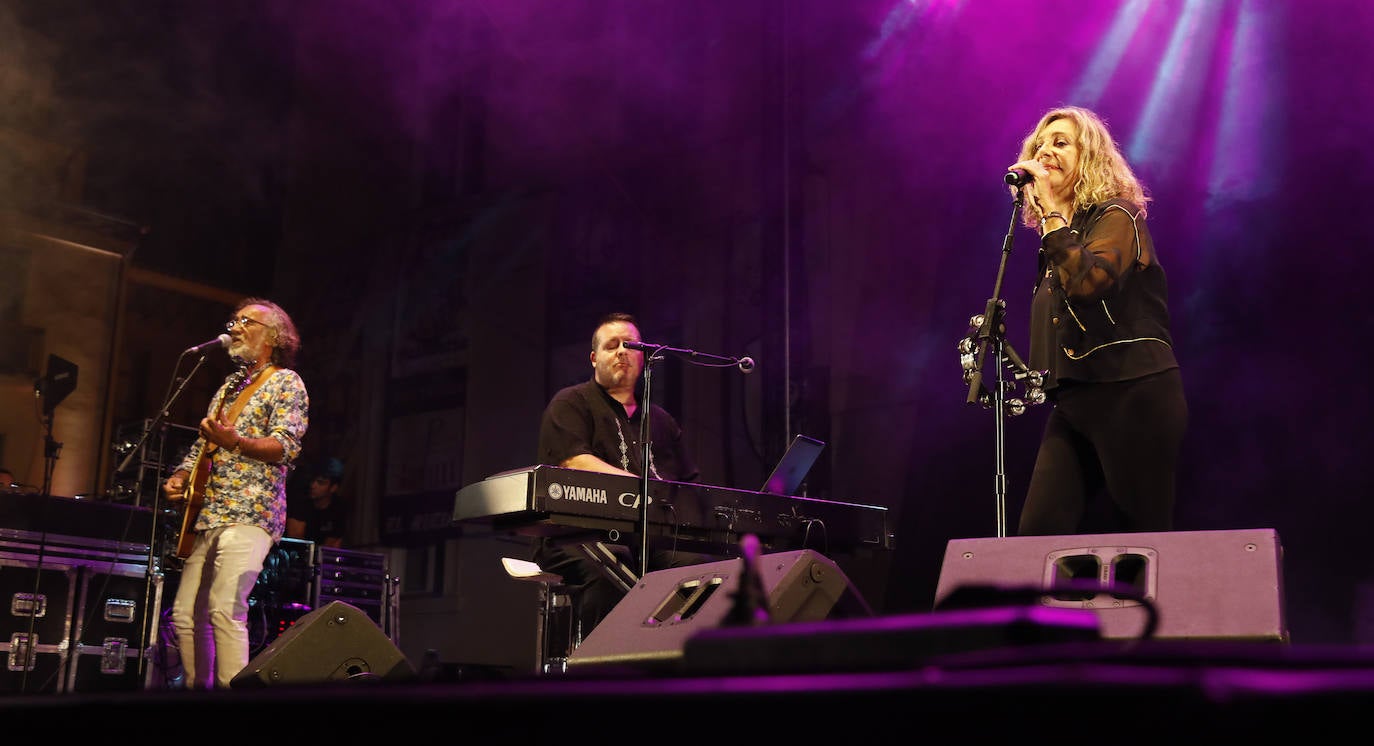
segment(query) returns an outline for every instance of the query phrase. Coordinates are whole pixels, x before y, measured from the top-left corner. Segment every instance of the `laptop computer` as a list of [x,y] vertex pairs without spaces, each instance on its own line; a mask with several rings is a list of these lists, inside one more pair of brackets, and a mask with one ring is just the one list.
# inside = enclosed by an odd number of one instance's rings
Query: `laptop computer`
[[792,496],[796,494],[826,444],[819,440],[798,434],[793,439],[781,458],[759,490],[760,492],[788,496]]

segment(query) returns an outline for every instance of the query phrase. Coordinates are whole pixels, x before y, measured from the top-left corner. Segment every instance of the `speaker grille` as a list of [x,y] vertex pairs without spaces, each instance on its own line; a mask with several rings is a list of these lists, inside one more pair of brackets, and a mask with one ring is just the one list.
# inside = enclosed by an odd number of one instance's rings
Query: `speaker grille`
[[[568,657],[568,670],[620,665],[656,667],[680,661],[686,639],[697,631],[719,627],[731,609],[742,571],[741,560],[736,559],[650,572],[641,579]],[[812,550],[798,550],[760,556],[759,571],[768,600],[769,616],[773,623],[822,620],[831,614],[850,586],[842,570],[832,561]]]
[[[1013,586],[1039,588],[1041,605],[1094,610],[1099,617],[1103,638],[1137,638],[1146,627],[1146,612],[1137,596],[1154,605],[1160,617],[1154,638],[1288,641],[1282,573],[1282,547],[1273,529],[1232,530],[958,539],[948,541],[936,592],[936,608],[955,591],[976,586]],[[1054,586],[1072,582],[1074,590],[1056,590]],[[1096,584],[1096,589],[1083,590],[1083,583]]]
[[308,684],[332,681],[401,680],[413,678],[415,674],[413,667],[373,621],[360,609],[344,602],[335,601],[303,616],[253,659],[231,682],[231,688],[257,688],[272,685]]

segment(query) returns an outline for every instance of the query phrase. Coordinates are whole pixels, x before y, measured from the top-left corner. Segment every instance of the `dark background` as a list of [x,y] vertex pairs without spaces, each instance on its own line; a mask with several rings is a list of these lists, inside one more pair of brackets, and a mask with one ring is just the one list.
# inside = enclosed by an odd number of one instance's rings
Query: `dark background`
[[[1171,284],[1175,337],[1193,416],[1179,479],[1178,530],[1274,527],[1282,540],[1293,639],[1316,642],[1374,640],[1365,546],[1370,532],[1368,305],[1363,302],[1367,240],[1374,7],[1360,0],[1305,2],[952,2],[776,0],[411,1],[4,0],[0,5],[0,71],[11,77],[0,126],[79,149],[87,160],[76,203],[143,229],[130,263],[157,276],[280,301],[303,327],[302,370],[313,396],[307,456],[342,455],[362,504],[355,544],[420,544],[444,533],[386,506],[427,504],[441,516],[456,487],[532,460],[538,413],[553,390],[586,376],[586,344],[596,317],[611,309],[636,312],[647,340],[760,360],[753,375],[665,364],[654,397],[682,415],[710,483],[755,485],[795,431],[830,444],[809,485],[810,495],[889,506],[898,543],[877,604],[891,611],[929,608],[945,542],[997,532],[993,414],[966,401],[955,345],[995,291],[1008,302],[1009,343],[1023,353],[1036,238],[1019,228],[997,289],[1012,202],[1000,178],[1040,113],[1059,104],[1087,105],[1104,115],[1154,197],[1148,220]],[[184,312],[147,281],[129,293],[138,327],[176,349],[213,337],[226,309]],[[115,420],[138,419],[156,407],[172,361],[151,353],[121,368]],[[1008,523],[1013,529],[1045,410],[1037,407],[1005,427]],[[0,198],[36,210],[72,195],[8,162]],[[450,460],[413,458],[404,421],[440,412]],[[193,424],[200,401],[178,415]]]

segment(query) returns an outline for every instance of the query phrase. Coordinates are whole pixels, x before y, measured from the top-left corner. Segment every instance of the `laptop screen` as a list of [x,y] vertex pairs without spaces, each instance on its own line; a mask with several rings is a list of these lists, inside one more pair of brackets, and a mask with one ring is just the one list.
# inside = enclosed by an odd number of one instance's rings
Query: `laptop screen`
[[824,447],[824,442],[800,434],[795,436],[785,452],[759,491],[766,493],[791,496],[796,494]]

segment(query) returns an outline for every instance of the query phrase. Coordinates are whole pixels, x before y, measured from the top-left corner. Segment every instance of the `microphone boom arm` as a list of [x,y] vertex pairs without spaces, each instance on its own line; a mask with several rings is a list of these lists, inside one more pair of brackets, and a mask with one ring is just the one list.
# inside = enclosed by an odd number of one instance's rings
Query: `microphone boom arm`
[[747,356],[743,357],[724,356],[695,350],[642,342],[623,342],[627,348],[641,350],[647,352],[652,359],[663,353],[672,354],[690,363],[710,367],[723,367],[738,366],[745,372],[752,370],[756,363],[753,359]]

